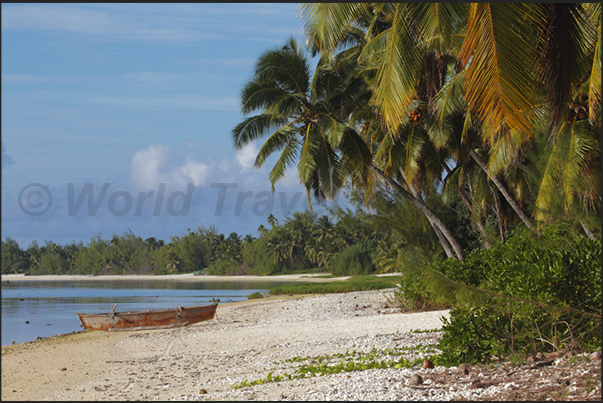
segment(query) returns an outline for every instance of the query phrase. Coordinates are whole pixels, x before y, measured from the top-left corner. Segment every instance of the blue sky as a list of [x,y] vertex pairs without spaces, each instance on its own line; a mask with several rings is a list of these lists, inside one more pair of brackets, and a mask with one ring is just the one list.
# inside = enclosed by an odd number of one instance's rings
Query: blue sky
[[[282,220],[285,211],[307,209],[305,190],[299,185],[295,168],[277,185],[273,198],[268,198],[270,161],[259,170],[252,167],[259,144],[252,144],[238,151],[233,149],[229,131],[245,117],[240,112],[240,91],[252,74],[256,59],[267,50],[283,44],[290,36],[304,41],[298,3],[242,4],[2,4],[2,238],[10,237],[26,248],[32,240],[67,243],[73,240],[88,242],[95,233],[107,238],[130,229],[138,236],[166,239],[186,233],[187,228],[215,225],[221,233],[255,234],[270,212]],[[88,207],[89,190],[99,203],[98,209]],[[224,193],[221,214],[217,214],[221,188]],[[104,185],[108,186],[103,198],[99,198]],[[324,213],[324,208],[314,206],[317,213]]]

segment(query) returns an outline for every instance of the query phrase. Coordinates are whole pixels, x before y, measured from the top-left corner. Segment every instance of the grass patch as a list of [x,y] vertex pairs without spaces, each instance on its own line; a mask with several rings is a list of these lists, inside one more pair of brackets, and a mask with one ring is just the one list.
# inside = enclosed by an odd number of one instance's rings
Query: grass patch
[[[420,367],[426,358],[438,365],[438,351],[435,345],[421,345],[414,347],[390,348],[383,350],[372,349],[369,353],[355,350],[329,355],[321,355],[313,357],[308,356],[304,357],[298,356],[284,361],[287,363],[296,365],[290,373],[285,372],[279,375],[268,373],[266,377],[250,381],[246,379],[239,384],[233,385],[234,389],[267,383],[321,376],[343,372],[361,371],[373,369],[388,368],[405,368]],[[412,361],[402,357],[410,352],[421,355]]]
[[257,291],[247,296],[248,300],[257,299],[265,298],[264,297],[264,296],[261,292]]
[[392,288],[400,283],[401,276],[392,276],[386,278],[368,275],[354,276],[346,280],[331,282],[315,282],[313,283],[307,282],[283,285],[270,289],[269,295],[299,294],[315,294],[338,293],[344,293],[358,291],[376,290],[381,289]]

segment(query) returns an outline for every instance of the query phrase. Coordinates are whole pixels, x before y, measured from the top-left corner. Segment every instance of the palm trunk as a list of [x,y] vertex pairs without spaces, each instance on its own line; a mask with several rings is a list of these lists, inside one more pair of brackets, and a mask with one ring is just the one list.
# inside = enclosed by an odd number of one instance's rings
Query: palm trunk
[[[476,219],[476,224],[482,236],[484,247],[485,249],[489,249],[491,245],[490,244],[487,238],[487,233],[484,226],[482,220],[481,222],[481,218],[478,217],[477,221]],[[472,204],[468,197],[463,189],[459,187],[458,191],[461,198],[463,200],[470,212],[472,211]]]
[[[491,246],[487,238],[487,233],[482,221],[479,216],[476,221],[476,224],[482,236],[484,248],[488,250]],[[471,201],[461,186],[459,185],[458,189],[457,189],[460,196],[463,201],[468,209],[472,214],[473,208]],[[443,165],[446,170],[448,175],[450,175],[451,171],[447,164],[445,162]]]
[[499,230],[499,234],[502,242],[504,242],[505,241],[504,232],[502,221],[502,213],[500,207],[500,201],[496,194],[497,193],[494,193],[494,197],[495,201],[493,209],[497,217]]
[[388,184],[392,187],[402,196],[408,200],[420,210],[424,213],[427,218],[432,220],[433,222],[441,231],[454,250],[458,259],[460,260],[464,260],[464,255],[462,249],[454,237],[447,228],[435,214],[420,200],[414,197],[395,181],[374,165],[370,165],[368,168],[379,176]]
[[[495,185],[519,217],[529,229],[534,229],[534,226],[531,221],[523,211],[513,197],[499,179],[494,176],[488,177]],[[473,150],[470,150],[470,155],[484,171],[488,175],[488,170],[486,165],[482,158]]]
[[[443,247],[448,258],[455,258],[454,253],[449,243],[444,236],[440,230],[435,224],[431,218],[427,217],[428,220]],[[409,182],[403,170],[400,168],[399,170],[403,178],[407,184],[413,196],[418,199],[422,200],[418,192],[412,183]]]
[[583,229],[587,235],[589,239],[594,240],[596,239],[592,232],[589,229],[584,223],[581,219],[580,222],[580,223]]

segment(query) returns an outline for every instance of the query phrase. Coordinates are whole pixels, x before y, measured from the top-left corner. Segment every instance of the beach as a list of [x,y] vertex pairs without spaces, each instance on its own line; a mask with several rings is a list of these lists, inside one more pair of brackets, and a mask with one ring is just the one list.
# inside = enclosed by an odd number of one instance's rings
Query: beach
[[[468,374],[459,374],[456,367],[426,369],[419,365],[408,368],[382,368],[302,377],[269,382],[278,376],[299,374],[303,365],[318,365],[317,360],[367,356],[372,352],[403,351],[408,361],[422,359],[434,350],[441,333],[442,317],[448,317],[448,311],[404,313],[393,303],[394,289],[337,294],[273,297],[218,305],[215,319],[180,328],[147,331],[117,332],[85,331],[2,347],[2,400],[441,400],[462,399],[477,400],[498,399],[521,389],[517,376],[526,381],[531,376],[540,381],[539,387],[549,387],[542,380],[549,380],[557,387],[565,375],[562,357],[552,367],[542,368],[538,371],[501,368],[472,368]],[[600,380],[600,362],[580,364],[572,374],[587,383],[595,374]],[[585,395],[585,389],[570,383],[566,388],[576,389],[564,395],[564,399],[600,397],[600,382]],[[413,385],[410,378],[420,374],[423,384]],[[259,385],[237,387],[257,380],[263,380]],[[521,395],[513,395],[520,400],[533,400],[534,393],[521,399]],[[491,382],[476,388],[476,380]],[[555,371],[553,375],[542,374],[548,370]]]

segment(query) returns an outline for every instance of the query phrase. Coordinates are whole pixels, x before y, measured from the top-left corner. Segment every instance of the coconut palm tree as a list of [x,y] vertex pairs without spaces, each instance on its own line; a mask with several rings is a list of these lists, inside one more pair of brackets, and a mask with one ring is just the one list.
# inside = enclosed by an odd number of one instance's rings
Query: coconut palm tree
[[[417,95],[416,88],[423,70],[441,83],[442,69],[422,69],[421,59],[431,54],[433,60],[441,61],[448,55],[455,57],[461,74],[468,120],[478,120],[482,144],[469,152],[470,156],[489,176],[507,201],[526,225],[532,229],[533,224],[497,175],[506,167],[522,163],[522,156],[535,134],[533,122],[538,120],[540,107],[544,104],[553,112],[553,127],[566,116],[585,114],[593,127],[600,127],[600,113],[597,107],[600,103],[600,55],[601,33],[600,4],[517,4],[473,3],[469,5],[435,4],[333,4],[319,3],[302,5],[307,36],[315,48],[324,51],[332,51],[342,46],[349,33],[355,31],[367,13],[380,14],[390,25],[376,36],[366,29],[367,42],[360,56],[360,62],[374,62],[370,68],[375,74],[372,101],[388,127],[394,129],[403,124]],[[584,166],[591,173],[597,151],[590,141],[588,146],[574,147],[576,158],[568,158],[564,172],[584,172]],[[567,101],[575,100],[578,88],[584,88],[585,102],[578,106],[574,103],[565,108]],[[555,175],[544,175],[541,188],[545,189]],[[590,196],[601,194],[596,186],[591,186]],[[547,205],[547,197],[539,197],[540,204]],[[544,173],[560,172],[551,168]],[[567,196],[568,203],[572,203],[572,196]]]
[[343,185],[344,179],[341,161],[334,148],[343,141],[345,125],[332,114],[328,104],[329,100],[323,86],[314,85],[325,77],[320,76],[328,62],[326,58],[321,60],[314,76],[311,75],[308,56],[295,39],[290,39],[284,46],[265,52],[258,60],[253,78],[246,84],[242,92],[242,112],[248,114],[257,111],[262,113],[246,118],[232,130],[233,143],[237,149],[255,140],[268,136],[260,148],[254,166],[261,167],[272,154],[281,153],[269,175],[273,192],[275,183],[284,176],[286,170],[297,161],[297,169],[300,183],[304,185],[308,193],[308,201],[311,207],[310,191],[314,191],[314,196],[319,200],[329,197],[334,197]]

